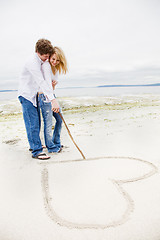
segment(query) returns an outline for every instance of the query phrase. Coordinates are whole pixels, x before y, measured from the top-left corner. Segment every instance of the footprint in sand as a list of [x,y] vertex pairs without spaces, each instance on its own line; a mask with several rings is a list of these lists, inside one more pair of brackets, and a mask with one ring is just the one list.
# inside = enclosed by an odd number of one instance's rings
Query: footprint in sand
[[128,220],[131,213],[134,209],[134,201],[132,198],[123,187],[124,184],[142,180],[152,176],[159,171],[156,166],[149,162],[139,159],[127,157],[102,157],[100,158],[95,158],[84,160],[77,160],[57,162],[48,162],[48,170],[46,162],[42,172],[42,186],[45,208],[50,218],[59,225],[70,228],[87,229],[104,229],[110,227],[115,227],[124,223]]
[[14,139],[3,141],[3,143],[11,145],[13,145],[19,142],[21,139],[15,138],[17,139]]

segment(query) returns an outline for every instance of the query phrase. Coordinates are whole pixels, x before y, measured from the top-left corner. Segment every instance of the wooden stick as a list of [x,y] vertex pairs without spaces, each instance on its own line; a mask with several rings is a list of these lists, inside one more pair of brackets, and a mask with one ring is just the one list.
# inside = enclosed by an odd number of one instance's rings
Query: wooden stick
[[63,122],[64,123],[70,137],[76,147],[82,156],[84,160],[85,159],[86,159],[84,155],[78,146],[75,142],[73,138],[67,125],[61,113],[59,111],[59,114]]

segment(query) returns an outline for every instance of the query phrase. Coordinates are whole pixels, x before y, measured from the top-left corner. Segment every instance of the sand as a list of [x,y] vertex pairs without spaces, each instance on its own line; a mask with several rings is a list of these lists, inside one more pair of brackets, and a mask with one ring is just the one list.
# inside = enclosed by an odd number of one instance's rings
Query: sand
[[[1,151],[0,184],[1,193],[0,204],[0,239],[5,240],[37,240],[74,240],[156,240],[160,240],[160,178],[159,174],[160,162],[160,95],[138,95],[133,96],[67,98],[59,99],[63,110],[63,115],[76,142],[85,156],[85,161],[72,142],[63,124],[62,141],[64,145],[63,152],[56,154],[49,154],[52,158],[46,162],[32,159],[29,149],[20,105],[17,100],[0,102]],[[41,137],[43,142],[43,131]]]

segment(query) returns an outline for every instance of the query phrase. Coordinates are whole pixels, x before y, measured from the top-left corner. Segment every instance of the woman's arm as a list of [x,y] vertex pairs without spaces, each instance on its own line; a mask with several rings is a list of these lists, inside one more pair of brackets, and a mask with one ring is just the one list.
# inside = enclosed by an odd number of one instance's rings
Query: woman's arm
[[54,91],[55,89],[55,87],[58,83],[58,81],[54,80],[52,80],[52,86]]
[[58,84],[58,71],[54,74],[52,74],[52,84],[53,90],[55,90],[55,86]]

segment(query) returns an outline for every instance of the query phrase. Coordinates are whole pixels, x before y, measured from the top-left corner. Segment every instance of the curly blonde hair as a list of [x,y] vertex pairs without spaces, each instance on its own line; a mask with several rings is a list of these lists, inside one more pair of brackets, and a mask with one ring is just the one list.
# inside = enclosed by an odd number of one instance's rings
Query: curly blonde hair
[[65,57],[64,53],[61,48],[55,46],[53,49],[53,51],[51,55],[50,54],[49,63],[50,61],[51,56],[53,56],[53,54],[56,54],[57,57],[60,62],[55,66],[55,67],[51,65],[51,64],[50,62],[51,68],[54,75],[58,70],[59,72],[59,74],[66,74],[66,73],[68,70],[66,57]]

